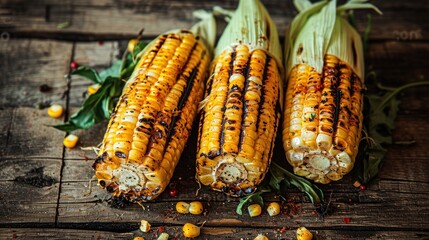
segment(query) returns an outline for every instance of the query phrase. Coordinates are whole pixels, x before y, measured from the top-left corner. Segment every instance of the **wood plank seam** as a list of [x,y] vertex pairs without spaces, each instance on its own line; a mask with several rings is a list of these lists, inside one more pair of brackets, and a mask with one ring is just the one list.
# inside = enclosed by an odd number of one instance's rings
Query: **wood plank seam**
[[[67,83],[66,87],[65,96],[66,100],[65,107],[65,111],[64,122],[68,121],[70,108],[69,106],[70,100],[71,77],[71,73],[72,69],[70,68],[70,64],[73,60],[75,55],[76,46],[76,42],[73,42],[72,50],[68,68],[69,68],[68,74],[66,76]],[[59,180],[58,195],[56,203],[55,215],[55,219],[54,221],[55,227],[58,227],[59,223],[59,208],[61,193],[62,182],[63,174],[65,163],[65,159],[66,151],[65,146],[63,146],[60,170]]]

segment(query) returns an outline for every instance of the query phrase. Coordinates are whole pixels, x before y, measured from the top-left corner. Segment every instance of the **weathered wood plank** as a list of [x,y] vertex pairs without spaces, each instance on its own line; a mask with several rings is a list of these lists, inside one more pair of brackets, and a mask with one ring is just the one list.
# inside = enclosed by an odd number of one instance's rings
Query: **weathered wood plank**
[[[0,17],[3,26],[11,36],[26,37],[31,36],[68,39],[95,39],[104,38],[108,39],[129,38],[135,35],[142,27],[148,36],[154,36],[174,28],[189,28],[195,20],[192,16],[192,11],[196,9],[210,9],[214,6],[219,5],[230,9],[236,6],[236,1],[221,2],[209,1],[148,1],[143,4],[133,1],[120,3],[108,0],[99,2],[90,1],[86,3],[65,1],[60,4],[48,0],[31,6],[4,0],[2,13]],[[385,4],[382,0],[375,3],[383,12],[383,16],[373,16],[373,28],[372,39],[422,40],[427,38],[429,31],[422,23],[427,22],[428,17],[424,10],[428,8],[426,2],[420,1],[406,4],[397,2]],[[296,13],[295,9],[289,1],[263,1],[277,25],[282,37]],[[365,11],[358,16],[359,29],[363,30],[366,22]],[[68,22],[68,27],[64,29],[59,29],[58,24]],[[401,14],[396,13],[401,8]]]
[[[31,40],[2,40],[0,47],[0,61],[1,65],[0,72],[1,77],[0,82],[1,86],[0,91],[0,106],[5,107],[19,106],[34,107],[45,107],[52,103],[59,103],[64,104],[63,95],[67,84],[64,76],[68,71],[69,62],[71,57],[72,44],[63,42]],[[43,89],[42,85],[48,86]]]
[[[169,234],[170,238],[183,238],[182,231],[180,226],[167,226],[163,227],[153,227],[149,233],[143,233],[138,231],[123,233],[118,233],[98,231],[67,229],[54,229],[50,228],[46,229],[19,228],[1,229],[0,234],[0,239],[11,239],[15,237],[18,239],[22,238],[29,239],[92,239],[132,239],[133,236],[141,236],[147,239],[156,239],[159,235],[161,231]],[[336,230],[311,230],[315,240],[329,240],[333,239],[337,240],[354,239],[364,239],[368,240],[379,239],[387,239],[391,240],[404,239],[429,239],[429,233],[421,231],[358,231]],[[252,239],[259,234],[263,234],[271,239],[295,239],[295,229],[258,229],[240,228],[202,227],[201,234],[197,239]]]
[[8,158],[13,159],[49,158],[60,159],[62,158],[63,148],[62,143],[65,133],[57,130],[49,126],[61,123],[61,119],[53,119],[47,115],[46,109],[39,109],[23,107],[0,111],[0,115],[7,114],[12,114],[0,119],[1,120],[5,119],[7,121],[0,123],[0,126],[7,126],[3,129],[8,129],[6,133],[1,135],[2,138],[1,143],[0,158],[4,159]]
[[123,233],[107,232],[99,231],[83,230],[69,229],[47,228],[4,228],[0,230],[0,239],[11,239],[15,238],[20,239],[50,239],[54,240],[71,239],[77,239],[83,240],[85,239],[92,240],[103,239],[101,240],[112,239],[125,239],[129,240],[133,238],[133,233]]
[[[176,201],[180,200],[191,201],[199,198],[191,195],[196,191],[187,194],[188,189],[180,187],[183,195],[175,200],[165,194],[155,202],[144,203],[145,210],[136,204],[127,206],[122,209],[111,208],[106,201],[110,198],[106,192],[92,183],[92,192],[89,194],[88,182],[65,182],[62,187],[59,209],[59,223],[63,226],[74,223],[93,222],[110,222],[113,218],[117,224],[129,224],[143,217],[156,224],[171,224],[207,221],[207,226],[228,226],[269,227],[281,222],[290,227],[295,227],[297,222],[312,227],[371,227],[408,229],[415,228],[427,229],[429,216],[428,200],[426,196],[429,189],[427,184],[421,186],[417,184],[411,185],[406,182],[382,182],[378,190],[370,190],[346,194],[332,193],[332,201],[333,213],[323,219],[311,213],[316,209],[313,205],[301,198],[299,193],[290,193],[286,195],[289,202],[282,202],[284,213],[271,219],[265,212],[258,218],[250,218],[244,208],[244,216],[239,216],[234,212],[237,205],[237,199],[227,198],[221,194],[203,191],[199,194],[208,212],[207,215],[200,216],[184,215],[178,214],[174,208]],[[352,221],[349,225],[343,222],[344,217],[352,217]],[[417,194],[414,190],[420,187],[426,188],[422,194]],[[348,203],[348,198],[356,200]],[[293,222],[289,220],[293,217]]]

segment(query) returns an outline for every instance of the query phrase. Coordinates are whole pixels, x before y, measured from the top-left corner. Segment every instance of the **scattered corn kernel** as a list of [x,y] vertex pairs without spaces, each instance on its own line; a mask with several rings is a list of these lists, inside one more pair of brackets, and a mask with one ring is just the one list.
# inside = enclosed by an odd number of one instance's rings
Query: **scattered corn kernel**
[[257,237],[256,237],[252,240],[268,240],[270,239],[262,234],[258,234]]
[[249,215],[252,217],[255,217],[260,215],[262,211],[261,206],[258,204],[251,204],[253,205],[249,205],[248,208]]
[[203,211],[203,207],[202,203],[198,201],[193,201],[195,202],[191,202],[189,207],[189,211],[191,214],[198,215],[202,213]]
[[359,181],[355,181],[353,184],[353,186],[357,188],[361,186],[361,183]]
[[161,233],[157,239],[158,240],[168,240],[169,236],[169,234],[168,234],[164,232],[165,233]]
[[279,203],[275,202],[271,202],[268,206],[267,209],[267,213],[268,211],[269,216],[275,216],[279,214],[280,212],[280,207]]
[[136,237],[132,240],[146,240],[142,237]]
[[297,240],[311,240],[313,238],[313,234],[307,229],[304,227],[299,227],[297,230],[296,237],[297,235]]
[[138,42],[138,39],[133,39],[129,40],[127,48],[128,52],[133,52],[135,46]]
[[181,202],[177,202],[176,207],[176,211],[182,214],[186,214],[189,213],[190,204],[186,203],[187,202],[183,202],[179,201]]
[[70,148],[70,149],[75,147],[76,146],[79,139],[78,136],[71,134],[69,134],[65,139],[64,137],[63,143],[66,148]]
[[48,109],[48,115],[53,118],[57,118],[61,117],[64,111],[63,107],[61,105],[57,104],[55,104],[51,105]]
[[183,227],[183,233],[186,238],[194,238],[199,236],[200,234],[200,227],[199,227],[195,225],[190,223],[186,223]]
[[151,226],[149,222],[145,220],[141,220],[140,230],[143,232],[147,232],[149,231]]
[[100,89],[101,85],[99,84],[95,84],[88,86],[87,90],[88,94],[92,95],[93,94],[94,94]]

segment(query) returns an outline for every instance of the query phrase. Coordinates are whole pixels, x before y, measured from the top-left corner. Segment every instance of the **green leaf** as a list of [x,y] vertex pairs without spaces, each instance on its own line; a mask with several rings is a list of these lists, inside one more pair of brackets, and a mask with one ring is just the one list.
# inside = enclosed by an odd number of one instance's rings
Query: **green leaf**
[[[105,119],[109,118],[111,109],[112,108],[111,99],[114,97],[119,97],[120,91],[124,84],[114,84],[122,81],[117,78],[108,76],[102,84],[99,90],[94,94],[89,96],[85,101],[80,109],[75,113],[71,117],[68,122],[59,125],[53,126],[59,130],[68,131],[73,131],[79,129],[87,129],[95,124],[100,122]],[[117,88],[113,93],[117,94],[119,95],[114,95],[110,94],[112,89]]]
[[359,151],[356,162],[355,171],[356,178],[363,184],[367,184],[375,180],[382,166],[387,150],[383,147],[392,143],[392,135],[395,121],[399,108],[400,101],[397,98],[398,94],[408,88],[419,86],[429,85],[429,81],[421,81],[407,84],[397,88],[388,87],[384,86],[377,82],[377,77],[374,72],[370,72],[367,76],[367,82],[369,83],[373,82],[374,93],[366,95],[366,102],[364,111],[367,112],[364,122],[367,132],[363,132],[368,136],[365,136],[359,147]]
[[104,70],[99,73],[100,77],[102,80],[103,82],[107,77],[111,76],[112,77],[117,77],[119,78],[120,76],[122,64],[122,60],[117,60],[108,68]]
[[236,212],[238,215],[242,215],[243,214],[242,210],[245,204],[255,202],[262,206],[264,205],[264,202],[262,196],[263,193],[269,192],[272,190],[264,188],[261,185],[261,189],[259,189],[253,193],[249,195],[243,196],[245,197],[240,198],[239,204],[237,205]]
[[307,180],[301,177],[295,175],[273,162],[272,162],[269,170],[270,172],[270,181],[269,183],[272,189],[279,191],[281,190],[282,183],[289,187],[294,186],[307,195],[313,204],[323,202],[324,194],[322,190],[315,185],[314,185]]
[[102,83],[102,79],[101,79],[99,74],[98,73],[95,69],[84,66],[79,66],[77,69],[70,73],[73,75],[76,75],[84,77],[94,82],[95,83]]

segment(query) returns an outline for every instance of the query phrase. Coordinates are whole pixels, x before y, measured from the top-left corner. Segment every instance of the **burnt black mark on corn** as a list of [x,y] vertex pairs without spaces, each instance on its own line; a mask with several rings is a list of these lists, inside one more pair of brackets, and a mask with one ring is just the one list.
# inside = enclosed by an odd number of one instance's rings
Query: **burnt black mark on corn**
[[[224,145],[224,137],[225,131],[223,130],[225,126],[225,120],[226,122],[225,115],[226,109],[223,107],[222,110],[222,119],[221,130],[219,136],[219,151],[217,151],[216,155],[218,156],[222,154],[223,150],[222,146]],[[234,63],[236,56],[236,48],[235,46],[231,54],[231,59],[229,63],[228,77],[227,86],[229,86],[229,78],[232,74],[234,65]],[[228,99],[228,96],[227,96],[222,106],[227,106],[226,105]],[[217,156],[215,156],[211,157],[210,155],[210,158],[213,158]]]
[[250,64],[252,59],[253,53],[249,56],[249,57],[244,70],[245,81],[244,84],[243,93],[241,97],[241,100],[243,104],[243,108],[242,112],[241,121],[239,141],[238,149],[239,153],[242,149],[243,144],[245,135],[245,130],[244,132],[245,126],[245,120],[247,116],[248,112],[248,103],[245,99],[245,94],[247,93],[249,86],[249,80]]
[[[200,64],[193,69],[187,82],[186,88],[184,92],[180,98],[178,105],[178,111],[182,110],[185,105],[186,101],[188,98],[191,92],[194,85],[195,79],[197,75],[199,67]],[[171,141],[172,137],[175,133],[175,129],[177,121],[181,118],[182,113],[180,112],[180,114],[176,116],[174,116],[172,120],[168,129],[168,134],[165,146],[168,146]],[[167,149],[168,148],[164,147],[164,155]]]
[[[188,55],[185,63],[179,71],[175,79],[175,82],[170,84],[170,92],[175,83],[177,83],[180,78],[183,77],[187,80],[186,83],[186,87],[179,100],[177,104],[177,111],[180,112],[179,116],[174,116],[170,122],[169,126],[163,129],[155,128],[157,129],[152,128],[152,132],[145,155],[149,154],[149,153],[152,148],[154,143],[156,143],[158,139],[162,139],[164,135],[167,138],[164,146],[163,147],[163,154],[165,153],[168,145],[171,140],[171,137],[174,133],[174,129],[176,121],[180,118],[181,110],[184,106],[187,99],[192,89],[194,80],[199,66],[201,62],[197,64],[197,67],[193,69],[189,77],[188,78],[182,74],[187,67],[192,56],[198,44],[197,40],[192,47],[191,51]],[[156,115],[156,122],[162,121],[164,122],[168,119],[163,118],[163,113],[164,109],[161,109]],[[166,97],[165,97],[162,102],[161,106],[164,106],[165,101]],[[173,35],[178,38],[172,38],[174,39],[180,39],[177,35]],[[166,125],[167,123],[163,124]]]
[[[266,61],[264,67],[263,79],[262,80],[261,95],[258,110],[257,122],[256,123],[257,128],[260,128],[260,123],[261,115],[263,112],[264,111],[263,106],[265,102],[265,89],[268,76],[268,70],[270,66],[270,61],[271,63],[272,57],[269,55],[267,55]],[[264,151],[261,156],[261,159],[265,159],[264,158],[265,151]]]

